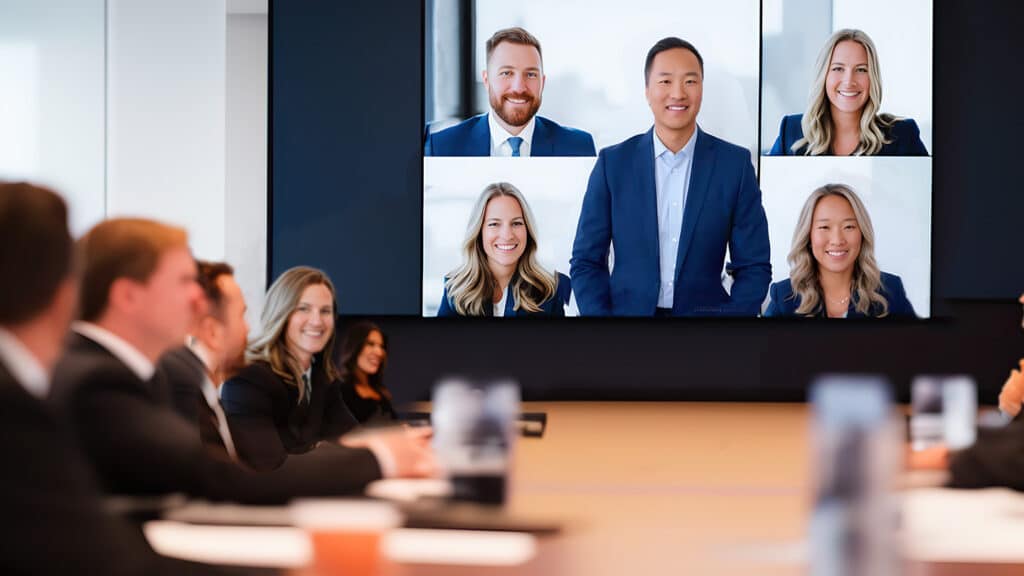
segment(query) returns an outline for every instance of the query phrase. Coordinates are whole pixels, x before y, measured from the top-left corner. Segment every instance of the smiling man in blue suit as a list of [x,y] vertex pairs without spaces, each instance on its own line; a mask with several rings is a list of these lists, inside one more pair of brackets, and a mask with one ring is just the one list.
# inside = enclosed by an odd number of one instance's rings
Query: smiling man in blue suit
[[488,93],[490,112],[476,116],[439,132],[425,135],[424,156],[505,156],[517,157],[540,156],[596,156],[592,135],[581,130],[564,127],[550,120],[537,115],[541,102],[545,79],[539,41],[527,31],[519,27],[499,30],[486,43],[487,69],[481,74]]
[[[645,63],[646,97],[654,116],[654,128],[601,151],[589,179],[570,260],[572,283],[581,315],[656,316],[757,316],[771,279],[770,253],[767,223],[748,150],[709,135],[698,127],[696,120],[702,102],[703,60],[693,45],[678,38],[664,38],[649,51]],[[721,276],[727,247],[731,258],[724,268],[732,278],[731,293],[725,290]]]

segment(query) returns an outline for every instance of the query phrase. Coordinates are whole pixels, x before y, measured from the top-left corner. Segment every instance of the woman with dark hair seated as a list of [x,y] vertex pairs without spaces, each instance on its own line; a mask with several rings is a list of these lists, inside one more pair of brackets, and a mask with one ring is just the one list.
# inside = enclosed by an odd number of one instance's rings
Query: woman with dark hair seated
[[397,414],[393,408],[391,392],[384,386],[383,377],[387,359],[387,339],[378,326],[370,322],[358,322],[349,328],[342,342],[339,365],[342,384],[341,390],[344,401],[355,418],[362,423],[373,421],[393,421],[397,419]]
[[866,208],[851,188],[842,184],[829,184],[815,190],[805,202],[793,237],[792,248],[788,256],[791,278],[771,285],[769,292],[770,300],[765,316],[801,316],[839,318],[862,317],[914,317],[915,313],[898,276],[880,271],[874,257],[874,231]]
[[806,113],[783,117],[777,139],[769,152],[770,156],[793,155],[837,155],[927,156],[928,152],[920,139],[919,129],[914,120],[880,112],[882,93],[880,66],[876,48],[868,35],[860,30],[842,29],[831,36],[818,58],[817,71]]

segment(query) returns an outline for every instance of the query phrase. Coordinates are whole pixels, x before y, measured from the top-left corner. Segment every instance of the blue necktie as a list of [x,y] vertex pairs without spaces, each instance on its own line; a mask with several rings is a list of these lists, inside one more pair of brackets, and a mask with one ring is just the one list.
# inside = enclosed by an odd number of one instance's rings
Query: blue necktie
[[512,157],[520,157],[520,148],[523,141],[523,138],[516,136],[514,136],[507,139],[512,151]]

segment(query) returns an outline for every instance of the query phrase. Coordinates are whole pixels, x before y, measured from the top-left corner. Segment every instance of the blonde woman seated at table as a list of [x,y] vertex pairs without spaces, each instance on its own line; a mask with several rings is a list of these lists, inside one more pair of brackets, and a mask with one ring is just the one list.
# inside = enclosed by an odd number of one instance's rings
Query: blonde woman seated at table
[[906,296],[902,282],[898,276],[880,271],[874,257],[875,238],[870,218],[862,202],[851,188],[842,184],[829,184],[815,190],[805,202],[793,237],[792,248],[788,256],[791,278],[771,285],[769,292],[770,302],[764,316],[794,316],[840,318],[869,317],[915,317],[914,309]]
[[[323,271],[301,266],[287,270],[269,288],[261,317],[261,333],[249,346],[246,357],[249,364],[221,386],[221,403],[226,414],[239,459],[255,470],[272,470],[282,466],[288,455],[308,452],[322,442],[340,442],[342,436],[359,425],[343,400],[338,370],[333,361],[335,342],[335,292],[333,284]],[[365,435],[343,441],[348,446],[364,445],[373,451],[384,475],[416,476],[431,473],[433,464],[426,438],[427,431],[420,432],[411,429]]]
[[861,30],[843,29],[834,33],[826,44],[817,61],[817,71],[806,113],[783,117],[776,141],[769,152],[770,156],[793,155],[848,155],[927,156],[928,152],[920,138],[919,129],[914,120],[880,112],[882,93],[880,66],[876,48],[868,35]]
[[565,274],[548,272],[537,261],[537,235],[533,215],[522,193],[512,184],[503,182],[487,185],[474,205],[463,246],[464,256],[462,265],[450,273],[446,279],[438,316],[565,316],[564,307],[569,303],[571,292],[570,279]]

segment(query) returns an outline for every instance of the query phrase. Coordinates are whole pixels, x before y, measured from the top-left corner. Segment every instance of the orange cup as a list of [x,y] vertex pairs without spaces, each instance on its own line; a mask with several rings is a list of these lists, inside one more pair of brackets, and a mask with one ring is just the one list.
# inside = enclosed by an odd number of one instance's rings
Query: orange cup
[[291,505],[292,520],[295,525],[309,533],[313,547],[314,565],[318,574],[337,574],[347,576],[373,576],[379,573],[381,550],[380,541],[384,533],[401,525],[401,516],[393,506],[384,502],[361,500],[315,499],[297,501]]

